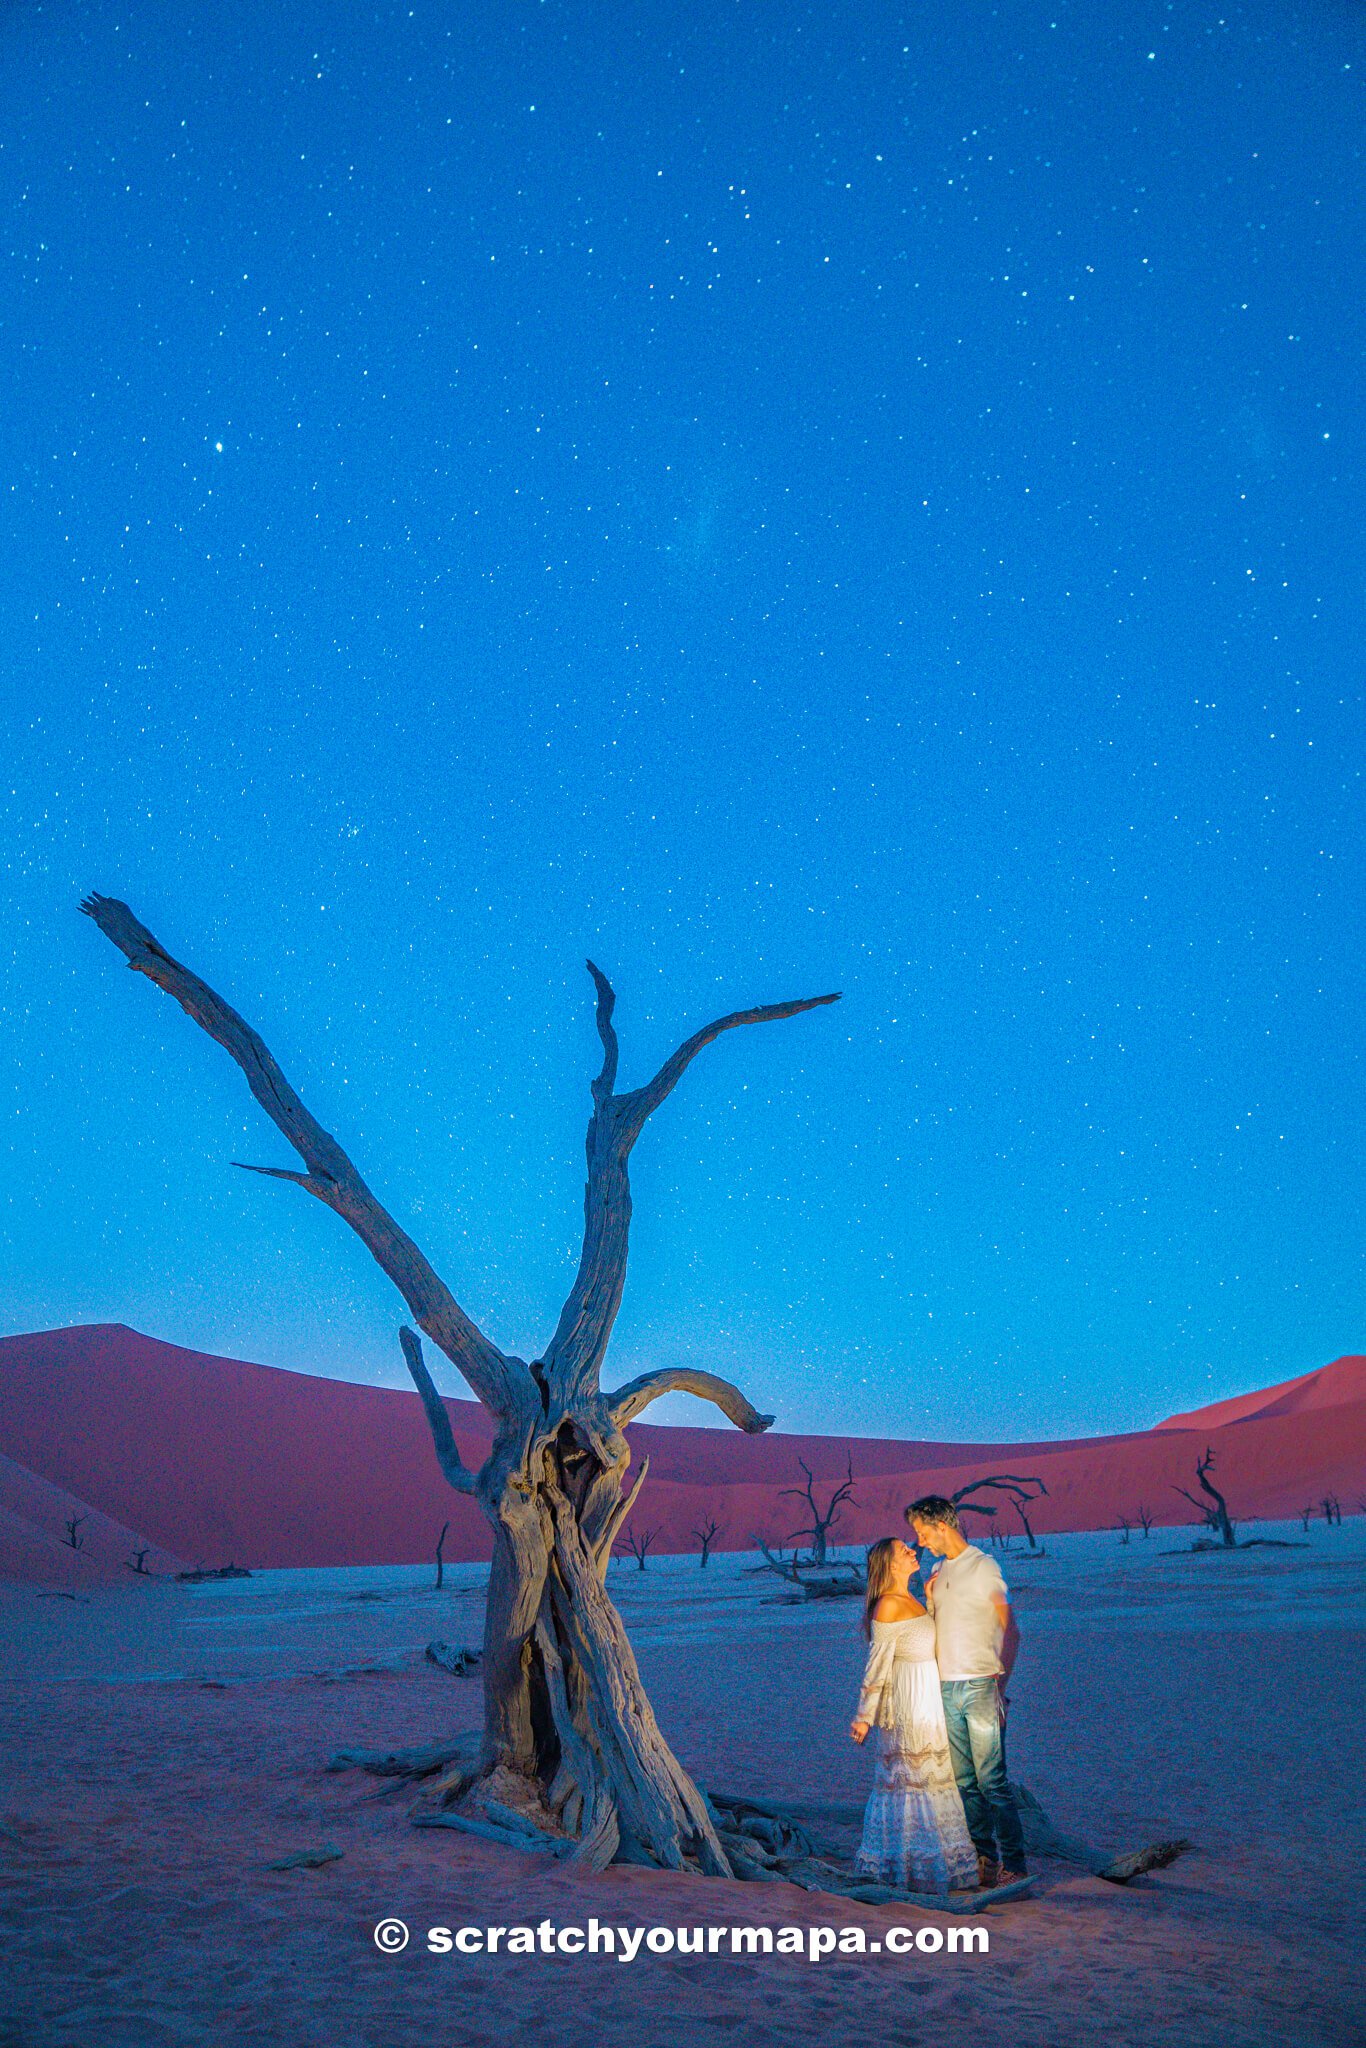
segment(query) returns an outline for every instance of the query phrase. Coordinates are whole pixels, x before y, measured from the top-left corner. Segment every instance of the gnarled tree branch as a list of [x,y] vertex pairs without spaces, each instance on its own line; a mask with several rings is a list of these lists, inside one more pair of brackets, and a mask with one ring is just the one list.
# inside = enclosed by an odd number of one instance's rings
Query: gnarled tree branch
[[448,1412],[426,1366],[420,1339],[415,1332],[405,1326],[400,1329],[400,1344],[413,1381],[422,1400],[440,1469],[450,1485],[458,1491],[473,1495],[476,1487],[476,1474],[464,1465],[454,1437]]
[[684,1392],[715,1403],[736,1427],[747,1433],[759,1434],[770,1428],[775,1417],[758,1413],[733,1383],[705,1371],[680,1366],[660,1369],[641,1376],[607,1396],[613,1423],[623,1429],[650,1403],[669,1392]]
[[592,1094],[596,1104],[610,1099],[615,1083],[618,1064],[618,1040],[612,1020],[615,1003],[615,993],[608,979],[590,959],[586,964],[597,990],[596,1024],[604,1049],[603,1067],[593,1084]]
[[255,1098],[304,1161],[308,1175],[297,1176],[279,1169],[251,1169],[295,1180],[347,1221],[400,1291],[418,1323],[460,1371],[480,1399],[498,1416],[513,1411],[518,1394],[507,1359],[462,1311],[416,1244],[404,1233],[367,1186],[344,1150],[303,1105],[259,1035],[205,982],[166,953],[125,903],[92,893],[80,906],[127,958],[130,966],[168,993],[240,1066]]
[[645,1121],[666,1099],[698,1052],[724,1032],[745,1025],[781,1020],[840,1000],[840,991],[812,998],[801,999],[730,1013],[701,1029],[681,1045],[646,1086],[618,1099],[626,1134],[625,1143],[628,1153]]

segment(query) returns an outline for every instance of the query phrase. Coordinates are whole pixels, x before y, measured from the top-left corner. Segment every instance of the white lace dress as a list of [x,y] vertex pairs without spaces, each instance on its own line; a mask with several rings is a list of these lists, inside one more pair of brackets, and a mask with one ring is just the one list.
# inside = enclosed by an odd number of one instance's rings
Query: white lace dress
[[935,1622],[929,1614],[891,1623],[872,1621],[870,1648],[856,1715],[872,1724],[868,1742],[875,1747],[875,1775],[857,1862],[859,1873],[908,1890],[933,1891],[974,1888],[977,1881],[977,1857],[968,1833],[949,1751],[935,1651]]

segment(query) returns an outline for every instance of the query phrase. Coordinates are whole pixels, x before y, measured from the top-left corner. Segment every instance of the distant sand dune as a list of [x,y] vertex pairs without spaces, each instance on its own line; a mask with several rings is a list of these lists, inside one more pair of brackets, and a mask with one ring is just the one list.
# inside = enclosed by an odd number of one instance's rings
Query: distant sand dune
[[[128,1576],[127,1565],[136,1551],[147,1546],[147,1539],[6,1456],[0,1455],[0,1579],[12,1579],[65,1591],[118,1582]],[[150,1545],[143,1566],[152,1572],[163,1573],[184,1568],[182,1559]],[[81,1548],[78,1554],[66,1539],[67,1524],[74,1519]]]
[[[441,1481],[417,1394],[325,1379],[183,1350],[118,1325],[95,1325],[0,1339],[0,1449],[26,1473],[0,1492],[0,1576],[46,1579],[50,1551],[70,1569],[60,1538],[67,1513],[99,1511],[101,1554],[116,1573],[136,1531],[176,1559],[263,1567],[409,1563],[431,1556],[443,1522],[450,1521],[445,1554],[453,1561],[488,1555],[486,1528],[476,1507]],[[952,1491],[989,1471],[1024,1471],[1044,1478],[1049,1492],[1031,1515],[1037,1532],[1106,1527],[1145,1504],[1160,1523],[1193,1519],[1173,1486],[1191,1485],[1196,1450],[1216,1438],[1216,1474],[1236,1518],[1286,1517],[1335,1490],[1350,1513],[1366,1490],[1366,1358],[1346,1357],[1298,1379],[1163,1422],[1149,1432],[1051,1443],[981,1445],[735,1432],[637,1425],[629,1432],[636,1458],[649,1453],[652,1471],[633,1521],[657,1531],[660,1551],[695,1550],[693,1530],[705,1515],[722,1523],[718,1549],[747,1548],[756,1532],[772,1543],[788,1538],[801,1519],[797,1503],[779,1496],[797,1477],[799,1456],[824,1480],[855,1470],[858,1499],[836,1533],[843,1542],[864,1542],[899,1525],[901,1506],[917,1492]],[[487,1417],[474,1402],[450,1401],[453,1429],[467,1463],[480,1461],[491,1438]],[[1019,1531],[1009,1507],[1000,1524]]]

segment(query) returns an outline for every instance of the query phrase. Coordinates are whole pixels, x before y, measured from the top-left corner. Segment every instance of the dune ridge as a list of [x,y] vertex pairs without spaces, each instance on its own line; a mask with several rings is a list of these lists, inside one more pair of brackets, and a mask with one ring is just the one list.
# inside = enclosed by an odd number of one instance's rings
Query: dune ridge
[[[272,1567],[415,1562],[432,1555],[443,1522],[450,1522],[444,1553],[453,1561],[488,1556],[487,1531],[477,1508],[441,1481],[416,1393],[336,1381],[182,1349],[119,1325],[91,1325],[0,1339],[0,1447],[12,1472],[0,1508],[0,1576],[36,1576],[72,1511],[108,1519],[100,1547],[116,1574],[136,1531],[174,1561]],[[1174,1488],[1191,1485],[1195,1457],[1207,1439],[1216,1443],[1216,1475],[1236,1519],[1290,1516],[1334,1491],[1350,1514],[1366,1494],[1366,1358],[1347,1356],[1297,1379],[1162,1421],[1147,1432],[1055,1442],[991,1445],[770,1433],[758,1439],[719,1430],[633,1425],[633,1455],[651,1457],[651,1474],[629,1526],[653,1530],[658,1551],[695,1551],[695,1531],[706,1517],[720,1522],[719,1550],[790,1539],[801,1520],[800,1503],[780,1497],[805,1459],[823,1485],[853,1469],[857,1494],[835,1532],[840,1542],[865,1542],[899,1525],[902,1505],[920,1491],[949,1492],[989,1472],[1029,1472],[1049,1489],[1030,1514],[1036,1532],[1104,1528],[1146,1506],[1158,1524],[1191,1523],[1193,1514]],[[465,1461],[477,1464],[491,1440],[488,1419],[475,1402],[449,1401],[453,1429]],[[1018,1535],[1019,1524],[1007,1506],[999,1523]]]

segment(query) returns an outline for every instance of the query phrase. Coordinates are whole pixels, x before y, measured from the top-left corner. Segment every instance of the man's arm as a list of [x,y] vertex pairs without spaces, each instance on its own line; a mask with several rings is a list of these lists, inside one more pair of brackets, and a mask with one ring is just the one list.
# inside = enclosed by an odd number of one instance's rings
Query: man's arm
[[991,1599],[1002,1633],[1001,1654],[1002,1670],[1000,1685],[1003,1692],[1008,1682],[1018,1653],[1020,1640],[1019,1632],[1009,1600],[1003,1593],[993,1593]]

